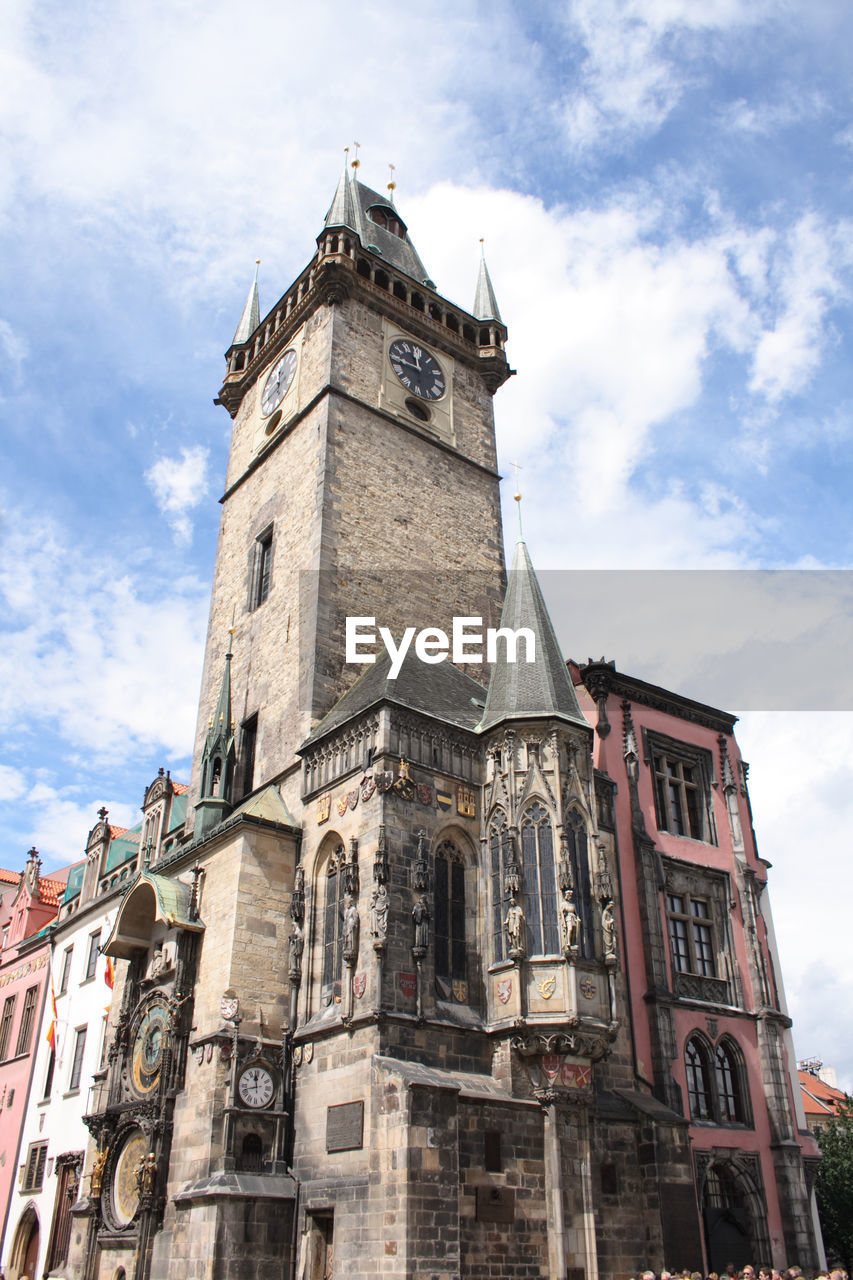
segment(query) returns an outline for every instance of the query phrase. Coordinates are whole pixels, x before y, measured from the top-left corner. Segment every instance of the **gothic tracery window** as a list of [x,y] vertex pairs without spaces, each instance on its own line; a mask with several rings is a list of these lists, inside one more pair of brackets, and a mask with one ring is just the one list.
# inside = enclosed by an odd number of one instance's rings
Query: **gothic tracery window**
[[340,999],[340,986],[343,956],[343,926],[345,883],[344,866],[345,854],[342,844],[331,853],[327,864],[323,918],[323,991],[324,1003],[330,1004],[334,998]]
[[572,874],[575,908],[581,920],[580,953],[583,958],[593,958],[594,951],[593,900],[591,886],[586,825],[581,814],[576,810],[572,810],[567,817],[565,828]]
[[503,921],[505,917],[509,900],[505,889],[505,873],[506,865],[509,860],[509,836],[506,817],[502,810],[496,810],[489,825],[490,880],[491,898],[491,918],[493,941],[493,955],[496,962],[502,960],[505,954]]
[[697,1038],[691,1038],[687,1043],[685,1050],[685,1060],[690,1117],[694,1120],[707,1120],[712,1118],[712,1104],[710,1066],[706,1046]]
[[685,1047],[685,1063],[690,1119],[695,1120],[711,1121],[721,1125],[748,1123],[740,1053],[733,1040],[725,1035],[714,1050],[698,1032],[689,1038]]
[[531,955],[556,954],[559,950],[559,937],[557,913],[553,828],[550,816],[542,804],[535,802],[525,812],[521,825],[523,908],[526,922],[528,951]]
[[434,915],[436,992],[440,998],[462,1002],[467,1001],[467,960],[465,940],[465,869],[462,854],[451,841],[444,841],[436,852],[434,863]]

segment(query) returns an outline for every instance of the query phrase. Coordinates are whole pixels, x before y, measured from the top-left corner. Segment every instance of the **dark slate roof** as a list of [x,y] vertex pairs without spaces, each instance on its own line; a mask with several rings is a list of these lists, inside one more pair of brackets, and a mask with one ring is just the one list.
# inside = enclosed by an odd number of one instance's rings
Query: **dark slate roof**
[[[480,728],[486,729],[506,720],[553,717],[590,727],[582,713],[524,541],[520,541],[517,546],[512,568],[508,576],[508,586],[501,618],[501,627],[516,630],[522,627],[531,628],[535,637],[535,662],[511,662],[506,661],[506,645],[500,641],[498,648],[498,660],[493,666],[485,711]],[[519,646],[519,658],[525,653],[523,641]]]
[[402,222],[398,211],[391,201],[352,177],[346,165],[325,220],[325,227],[346,227],[357,234],[363,248],[373,251],[386,261],[418,282],[435,288],[407,233],[403,239],[367,217],[367,209],[377,205],[387,208]]
[[254,279],[247,298],[246,303],[234,336],[232,345],[237,345],[248,340],[260,323],[260,314],[258,284],[258,272],[256,267]]
[[408,651],[396,680],[389,679],[390,656],[385,651],[363,674],[314,729],[306,741],[305,747],[379,702],[393,703],[471,731],[475,730],[483,713],[486,691],[481,685],[447,661],[437,664],[426,664],[418,659],[412,646]]
[[501,317],[485,258],[481,258],[479,273],[476,289],[475,299],[472,313],[477,320],[494,320],[502,324]]

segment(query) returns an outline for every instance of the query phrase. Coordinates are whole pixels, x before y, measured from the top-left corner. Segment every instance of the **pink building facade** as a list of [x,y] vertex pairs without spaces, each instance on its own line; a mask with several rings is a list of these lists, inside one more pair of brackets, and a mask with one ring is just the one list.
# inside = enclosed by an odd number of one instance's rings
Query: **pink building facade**
[[[7,904],[9,916],[5,931],[5,944],[0,955],[0,1106],[3,1112],[0,1127],[0,1195],[5,1225],[13,1195],[41,1186],[46,1171],[39,1144],[30,1152],[19,1150],[21,1133],[30,1093],[37,1046],[36,1039],[48,993],[50,966],[50,943],[45,928],[56,916],[67,872],[60,872],[56,878],[42,878],[38,853],[32,849],[16,892]],[[21,1241],[25,1260],[38,1248],[38,1222],[33,1218],[33,1232]]]
[[727,1262],[810,1263],[820,1251],[820,1238],[812,1187],[820,1154],[805,1121],[766,888],[769,863],[757,851],[747,787],[747,770],[734,737],[735,717],[626,675],[603,661],[571,669],[583,710],[595,728],[595,762],[600,778],[614,783],[611,821],[617,837],[622,915],[636,1072],[661,1102],[687,1118],[706,1270],[722,1270]]

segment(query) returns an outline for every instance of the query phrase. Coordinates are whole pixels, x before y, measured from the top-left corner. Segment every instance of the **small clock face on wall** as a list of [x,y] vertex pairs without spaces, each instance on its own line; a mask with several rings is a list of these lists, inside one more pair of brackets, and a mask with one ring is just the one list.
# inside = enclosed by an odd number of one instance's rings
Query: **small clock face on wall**
[[423,400],[432,401],[440,399],[446,392],[445,377],[437,360],[428,350],[413,341],[397,338],[390,344],[389,356],[394,372],[404,387]]
[[281,357],[273,367],[267,378],[261,398],[261,407],[262,413],[265,417],[271,415],[284,398],[291,386],[296,372],[298,359],[296,350],[290,347]]
[[258,1064],[247,1066],[240,1076],[238,1083],[238,1092],[240,1099],[246,1106],[258,1109],[266,1107],[272,1101],[275,1090],[274,1081],[269,1070]]
[[131,1080],[135,1092],[142,1097],[150,1094],[158,1085],[169,1032],[170,1012],[164,1000],[157,1000],[147,1007],[138,1024],[134,1039],[131,1058]]

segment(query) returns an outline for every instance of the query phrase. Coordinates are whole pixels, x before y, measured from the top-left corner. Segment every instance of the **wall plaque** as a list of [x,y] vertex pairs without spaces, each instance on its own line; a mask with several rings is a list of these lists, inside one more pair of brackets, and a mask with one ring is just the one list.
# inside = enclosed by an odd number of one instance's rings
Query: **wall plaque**
[[482,1222],[509,1223],[514,1222],[514,1212],[515,1190],[510,1188],[485,1185],[477,1187],[477,1219]]
[[363,1147],[363,1124],[364,1104],[363,1099],[355,1102],[327,1107],[326,1150],[330,1152],[358,1149]]

